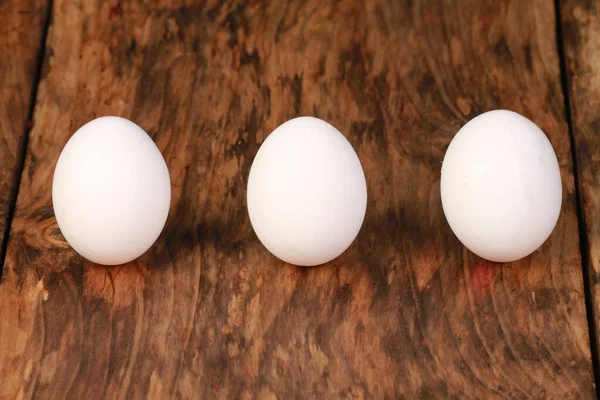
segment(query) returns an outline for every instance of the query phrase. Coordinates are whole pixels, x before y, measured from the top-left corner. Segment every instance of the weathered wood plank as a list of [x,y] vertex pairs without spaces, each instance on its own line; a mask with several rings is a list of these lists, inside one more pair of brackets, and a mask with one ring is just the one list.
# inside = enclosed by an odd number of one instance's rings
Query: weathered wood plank
[[[246,4],[217,0],[192,4],[88,1],[77,7],[66,0],[55,0],[44,72],[9,247],[4,281],[0,287],[0,346],[1,397],[144,398],[325,398],[595,398],[583,292],[570,147],[560,86],[553,1],[402,1],[316,0]],[[556,230],[542,250],[519,262],[499,266],[475,258],[457,242],[444,220],[439,197],[439,171],[445,148],[461,124],[481,112],[504,106],[532,118],[548,135],[557,152],[564,177],[564,209]],[[348,136],[362,160],[370,192],[366,221],[356,243],[343,256],[326,266],[304,269],[283,264],[267,253],[251,230],[245,207],[245,185],[251,161],[260,143],[279,124],[298,114],[324,117]],[[165,234],[151,251],[130,265],[114,268],[94,267],[73,253],[61,237],[52,214],[50,188],[53,167],[65,142],[75,129],[92,118],[110,113],[130,118],[150,132],[168,161],[173,183],[173,207]]]
[[[0,2],[0,192],[0,243],[4,243],[4,236],[7,230],[7,218],[14,204],[17,184],[22,165],[24,140],[28,127],[28,121],[32,100],[32,92],[35,81],[40,51],[44,48],[42,43],[49,4],[49,0],[5,0]],[[0,275],[3,268],[0,264]]]
[[563,38],[572,125],[578,169],[578,180],[587,240],[588,264],[588,275],[592,308],[591,319],[595,327],[596,349],[600,344],[599,329],[600,295],[600,214],[600,188],[599,184],[600,124],[600,66],[597,59],[600,55],[600,4],[594,1],[584,0],[570,0],[561,2],[561,22],[563,30]]

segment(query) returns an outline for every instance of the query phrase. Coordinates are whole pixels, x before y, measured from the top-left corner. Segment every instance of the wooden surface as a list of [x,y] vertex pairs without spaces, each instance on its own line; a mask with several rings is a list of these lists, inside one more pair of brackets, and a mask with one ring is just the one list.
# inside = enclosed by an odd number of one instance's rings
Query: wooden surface
[[596,340],[596,346],[600,345],[599,331],[600,291],[600,164],[600,65],[598,61],[600,54],[600,3],[593,1],[568,0],[562,3],[561,16],[564,35],[564,44],[574,139],[579,173],[579,180],[587,246],[585,250],[589,252],[589,270],[587,271],[591,289],[590,293],[592,306],[591,321],[596,328],[593,336]]
[[10,211],[14,205],[18,178],[20,173],[23,156],[23,147],[25,135],[30,126],[27,121],[30,111],[39,53],[43,47],[43,37],[48,8],[48,0],[5,0],[0,2],[0,192],[0,243],[4,243],[4,236],[7,230],[6,224]]
[[[407,1],[318,0],[241,4],[232,1],[182,2],[116,2],[55,0],[32,130],[0,290],[0,398],[371,398],[594,399],[595,393],[584,298],[570,144],[561,89],[553,1],[545,1]],[[547,133],[557,153],[563,174],[564,204],[559,224],[548,242],[532,256],[512,264],[493,264],[474,257],[458,243],[444,220],[439,197],[439,168],[448,143],[461,125],[477,114],[495,108],[510,108],[532,119]],[[264,249],[251,229],[245,206],[245,186],[252,158],[265,137],[282,122],[299,114],[322,117],[344,132],[359,154],[368,181],[369,205],[363,229],[352,247],[338,259],[321,267],[302,269],[279,262]],[[64,143],[79,126],[100,115],[120,115],[134,120],[150,133],[167,159],[173,184],[173,204],[165,232],[150,251],[132,264],[113,268],[97,267],[76,256],[60,235],[51,206],[51,173]]]

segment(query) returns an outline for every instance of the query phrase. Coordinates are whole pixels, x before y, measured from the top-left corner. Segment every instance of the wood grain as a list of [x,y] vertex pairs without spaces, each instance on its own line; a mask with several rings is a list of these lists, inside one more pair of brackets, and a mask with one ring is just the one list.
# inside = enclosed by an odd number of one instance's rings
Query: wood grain
[[[40,52],[43,47],[42,41],[48,9],[48,0],[5,0],[0,2],[0,162],[0,243],[4,243],[4,236],[7,230],[7,219],[15,200],[17,182],[22,164],[24,139],[29,128],[28,121],[32,100],[32,94]],[[0,265],[0,276],[2,270]]]
[[[0,290],[0,398],[380,398],[595,399],[584,301],[570,148],[560,84],[553,1],[402,1],[316,0],[281,2],[118,2],[55,0],[33,129],[9,245],[5,275]],[[512,264],[491,264],[473,256],[457,242],[444,219],[439,198],[440,165],[448,143],[462,124],[482,111],[507,107],[532,118],[547,134],[557,152],[563,174],[564,204],[559,224],[548,242],[532,256]],[[368,214],[358,239],[343,256],[324,266],[304,269],[284,264],[269,254],[254,236],[245,209],[245,188],[251,160],[265,137],[282,122],[297,115],[321,116],[343,131],[359,153],[367,178],[369,194]],[[166,230],[152,250],[129,265],[111,268],[94,266],[78,257],[62,239],[52,213],[50,188],[53,168],[63,144],[78,127],[94,117],[112,114],[130,118],[148,131],[165,155],[173,181],[173,204]]]
[[588,274],[592,307],[591,321],[596,327],[595,331],[596,349],[600,344],[599,329],[600,295],[600,219],[600,192],[599,185],[600,139],[598,135],[600,128],[600,66],[597,61],[600,54],[600,4],[593,1],[578,1],[569,0],[561,3],[561,19],[564,36],[564,46],[572,125],[578,168],[578,176],[584,223],[587,237],[587,249],[589,256],[589,267]]

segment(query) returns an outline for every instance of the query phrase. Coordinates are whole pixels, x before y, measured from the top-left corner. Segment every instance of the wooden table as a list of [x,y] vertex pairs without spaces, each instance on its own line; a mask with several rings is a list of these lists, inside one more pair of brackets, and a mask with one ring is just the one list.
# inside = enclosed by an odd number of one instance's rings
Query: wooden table
[[[4,265],[0,294],[0,399],[260,398],[373,398],[594,399],[599,380],[600,219],[600,4],[592,0],[331,0],[279,1],[1,0],[0,9],[0,229]],[[486,110],[508,108],[529,117],[545,131],[557,152],[562,172],[564,192],[562,215],[554,232],[543,248],[521,261],[499,265],[481,260],[462,247],[450,230],[442,213],[439,190],[440,166],[447,145],[463,123]],[[304,269],[285,264],[266,252],[252,231],[244,204],[247,177],[255,152],[268,134],[288,118],[309,114],[328,120],[345,134],[360,155],[368,182],[369,204],[364,226],[350,250],[328,265]],[[151,251],[128,265],[108,268],[92,265],[72,251],[58,230],[51,204],[51,176],[60,151],[75,129],[103,114],[130,118],[150,133],[168,161],[173,187],[172,209],[165,231]]]

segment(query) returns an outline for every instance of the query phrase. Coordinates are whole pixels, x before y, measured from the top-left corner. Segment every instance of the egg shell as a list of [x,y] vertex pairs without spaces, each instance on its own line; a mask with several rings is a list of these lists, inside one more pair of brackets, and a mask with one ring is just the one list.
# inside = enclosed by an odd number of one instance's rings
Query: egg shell
[[530,254],[544,243],[556,225],[560,212],[562,200],[562,188],[560,170],[556,155],[551,144],[540,128],[531,121],[515,112],[504,110],[496,110],[479,115],[460,129],[448,147],[441,170],[441,198],[444,212],[451,228],[461,242],[474,253],[491,261],[505,262],[517,260]]
[[278,127],[262,144],[253,162],[248,181],[247,203],[251,223],[259,239],[269,251],[279,258],[289,263],[302,266],[312,266],[325,263],[337,257],[348,248],[358,234],[365,215],[367,200],[366,180],[358,156],[346,138],[334,127],[325,121],[311,117],[300,117],[289,121]]
[[165,161],[156,145],[144,130],[131,121],[117,117],[101,117],[82,126],[68,141],[59,158],[55,169],[52,188],[52,195],[55,214],[61,232],[72,247],[85,258],[98,264],[115,265],[126,263],[138,257],[148,250],[160,235],[168,216],[171,194],[169,173]]

